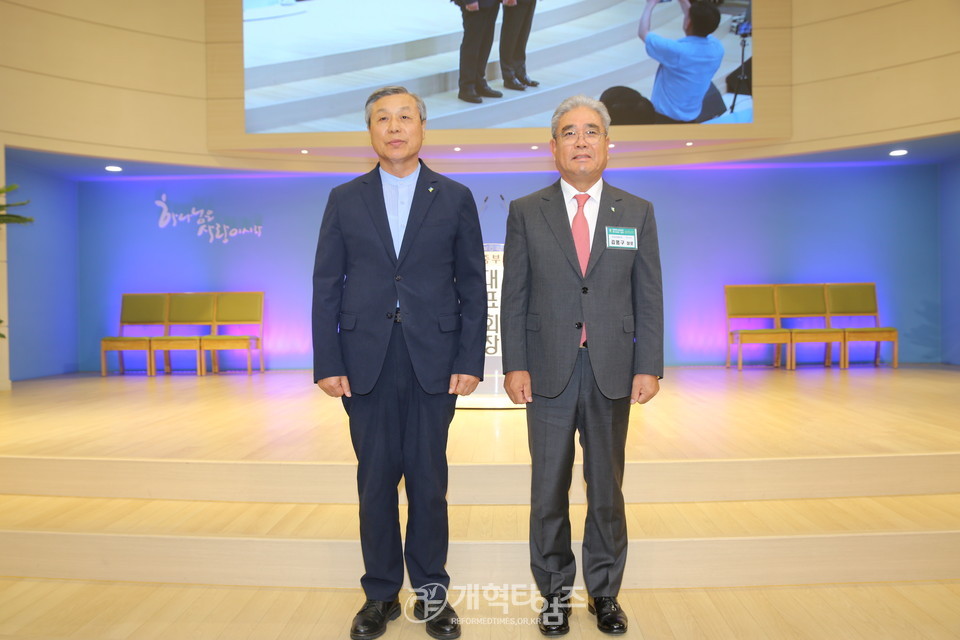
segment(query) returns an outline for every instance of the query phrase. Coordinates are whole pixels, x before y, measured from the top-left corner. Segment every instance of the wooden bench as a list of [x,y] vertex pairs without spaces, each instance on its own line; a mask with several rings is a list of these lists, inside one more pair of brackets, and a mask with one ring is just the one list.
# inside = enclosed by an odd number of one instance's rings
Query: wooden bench
[[[170,373],[170,351],[193,351],[196,356],[196,372],[199,377],[206,374],[206,352],[211,351],[212,372],[220,372],[218,352],[224,350],[243,349],[247,351],[247,372],[252,375],[252,349],[259,351],[260,372],[264,372],[263,333],[263,292],[197,292],[184,293],[123,294],[119,335],[101,339],[101,375],[107,375],[106,353],[110,351],[118,351],[120,372],[124,373],[122,351],[127,350],[144,350],[147,355],[147,375],[156,375],[156,356],[162,352],[164,356],[164,372]],[[125,336],[125,329],[131,326],[154,326],[158,335],[142,336]],[[238,335],[220,332],[232,325],[241,325],[253,327],[252,335]]]
[[[824,366],[830,366],[832,359],[831,349],[833,342],[840,345],[840,368],[849,367],[849,346],[851,342],[868,341],[876,342],[874,364],[880,365],[880,343],[886,341],[893,342],[892,367],[898,368],[898,333],[896,328],[881,326],[878,310],[874,283],[817,283],[813,284],[725,285],[727,344],[726,367],[730,366],[732,345],[737,345],[738,370],[742,368],[742,344],[776,344],[774,366],[780,366],[780,345],[787,348],[786,368],[796,369],[796,345],[804,343],[825,343]],[[783,327],[783,321],[799,318],[818,319],[823,326],[810,328]],[[762,319],[772,326],[765,328],[735,328],[736,321]],[[865,317],[873,319],[873,327],[842,326],[851,324],[850,317]]]

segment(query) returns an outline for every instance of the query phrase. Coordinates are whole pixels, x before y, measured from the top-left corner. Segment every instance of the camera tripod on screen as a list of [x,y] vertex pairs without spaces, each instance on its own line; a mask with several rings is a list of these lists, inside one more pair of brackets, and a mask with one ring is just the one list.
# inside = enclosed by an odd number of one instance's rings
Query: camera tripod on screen
[[752,36],[752,22],[749,8],[746,14],[732,25],[735,30],[736,34],[740,36],[741,62],[736,79],[736,82],[733,99],[730,108],[730,113],[734,112],[738,96],[741,92],[743,82],[747,79],[747,75],[745,65],[745,52],[747,39]]

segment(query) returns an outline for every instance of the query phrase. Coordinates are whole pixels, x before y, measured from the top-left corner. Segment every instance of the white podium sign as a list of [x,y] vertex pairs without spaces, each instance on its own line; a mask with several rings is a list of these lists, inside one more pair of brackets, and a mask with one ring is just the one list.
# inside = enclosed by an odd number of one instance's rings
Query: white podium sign
[[458,398],[457,408],[523,408],[523,405],[515,405],[510,401],[503,388],[503,377],[500,328],[501,294],[503,270],[503,244],[484,244],[486,272],[487,298],[487,328],[486,332],[484,378],[474,393],[468,396]]

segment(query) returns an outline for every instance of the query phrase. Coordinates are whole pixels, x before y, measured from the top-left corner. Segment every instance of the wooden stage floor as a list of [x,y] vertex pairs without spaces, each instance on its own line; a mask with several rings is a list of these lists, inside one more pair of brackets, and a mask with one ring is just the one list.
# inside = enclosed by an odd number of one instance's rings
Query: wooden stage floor
[[[316,389],[306,371],[272,371],[262,374],[127,376],[70,375],[18,382],[0,395],[0,550],[0,640],[215,639],[347,638],[350,619],[362,601],[353,453],[342,406]],[[772,369],[670,368],[653,403],[632,409],[625,476],[630,551],[621,598],[635,638],[724,640],[960,638],[960,367],[906,365],[896,370],[885,367]],[[451,428],[449,448],[451,544],[448,567],[460,592],[501,585],[516,590],[530,584],[526,538],[530,479],[523,410],[461,409]],[[463,638],[539,638],[530,607],[487,597],[457,610],[468,619]],[[402,618],[391,624],[383,640],[427,638],[421,626]],[[578,468],[570,498],[576,548],[585,512]],[[569,638],[599,638],[592,615],[577,609]]]
[[[741,372],[717,367],[668,369],[659,394],[650,404],[633,408],[626,455],[628,461],[726,460],[960,452],[960,367],[907,365],[898,369],[853,366],[847,370],[812,366],[793,371],[749,368]],[[0,393],[0,456],[348,463],[355,461],[341,404],[313,387],[308,371],[272,371],[251,376],[235,373],[199,377],[184,373],[154,377],[81,374],[16,382],[12,392]],[[458,410],[450,431],[449,463],[529,463],[523,410]]]

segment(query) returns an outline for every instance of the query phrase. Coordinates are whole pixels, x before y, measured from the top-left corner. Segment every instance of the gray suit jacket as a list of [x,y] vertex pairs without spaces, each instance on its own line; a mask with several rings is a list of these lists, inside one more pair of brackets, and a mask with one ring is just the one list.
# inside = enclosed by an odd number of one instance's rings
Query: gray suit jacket
[[[552,398],[562,393],[572,373],[579,347],[581,323],[586,323],[590,359],[600,391],[610,399],[629,396],[634,374],[642,373],[663,377],[663,318],[661,272],[656,224],[651,203],[604,182],[596,227],[586,276],[581,273],[559,182],[510,203],[505,246],[501,317],[504,371],[529,370],[533,393]],[[615,248],[607,244],[609,229],[636,233],[635,248]]]

